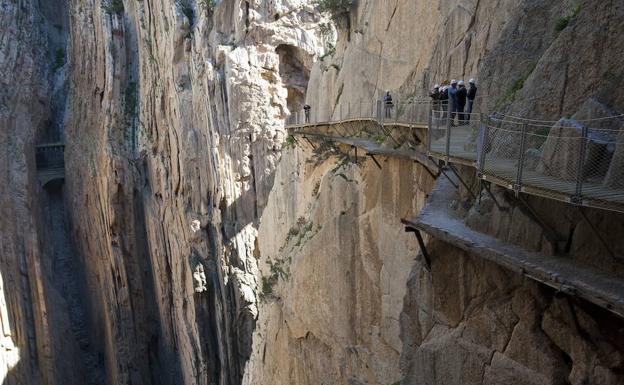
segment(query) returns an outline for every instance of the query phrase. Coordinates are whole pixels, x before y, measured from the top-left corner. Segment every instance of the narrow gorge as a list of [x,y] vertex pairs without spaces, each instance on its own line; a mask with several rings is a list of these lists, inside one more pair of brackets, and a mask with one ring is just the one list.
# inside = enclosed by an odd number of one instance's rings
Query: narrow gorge
[[[624,117],[623,0],[0,0],[0,371],[1,385],[624,385]],[[471,114],[454,116],[455,102],[431,96],[434,85],[451,86],[451,79],[474,81],[478,89]]]

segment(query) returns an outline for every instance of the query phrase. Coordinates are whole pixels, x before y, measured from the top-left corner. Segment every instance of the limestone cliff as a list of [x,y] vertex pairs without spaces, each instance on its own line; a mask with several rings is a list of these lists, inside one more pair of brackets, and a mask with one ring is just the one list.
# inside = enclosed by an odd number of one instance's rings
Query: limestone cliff
[[[615,110],[624,110],[620,56],[624,43],[618,25],[624,14],[622,1],[360,0],[345,18],[322,15],[310,0],[0,0],[0,128],[1,158],[0,283],[0,380],[5,384],[393,384],[403,380],[405,384],[614,384],[622,382],[622,320],[435,240],[428,243],[432,259],[431,272],[424,268],[416,240],[404,231],[398,219],[419,213],[436,181],[423,167],[409,160],[367,157],[329,143],[288,140],[283,120],[308,102],[316,114],[334,115],[340,103],[376,100],[387,88],[400,100],[423,95],[432,83],[453,77],[477,77],[483,97],[479,108],[552,119],[575,113],[591,96]],[[604,249],[619,251],[620,215],[589,212],[606,236],[605,244],[591,237],[591,228],[577,216],[560,218],[567,207],[536,199],[532,203],[558,233],[566,235],[570,258],[604,270],[622,271],[621,263],[610,259]],[[546,254],[554,250],[543,231],[520,209],[500,213],[484,194],[484,206],[463,205],[467,195],[463,190],[456,200],[471,227]],[[38,182],[36,144],[64,142],[64,181]],[[495,192],[502,202],[514,202],[502,192]]]
[[[433,239],[427,247],[433,261],[430,272],[414,252],[412,238],[397,233],[400,218],[417,214],[422,204],[406,205],[414,196],[428,194],[433,183],[401,174],[390,164],[384,164],[381,179],[371,159],[357,165],[352,164],[345,174],[355,190],[351,194],[339,188],[343,181],[324,182],[333,173],[303,165],[290,172],[292,180],[284,184],[297,190],[297,204],[280,213],[280,218],[263,217],[259,234],[272,233],[259,239],[265,277],[279,277],[276,294],[261,309],[256,356],[261,376],[249,376],[257,381],[306,384],[315,376],[304,363],[315,356],[313,372],[322,383],[367,383],[390,384],[402,379],[404,384],[557,384],[570,383],[615,384],[621,382],[621,320],[586,303],[576,301],[500,267]],[[339,39],[335,50],[321,58],[312,70],[306,100],[324,118],[340,115],[339,107],[380,98],[384,90],[391,90],[397,101],[423,96],[433,84],[453,78],[476,78],[480,88],[479,110],[546,119],[575,115],[591,97],[622,112],[622,91],[611,86],[622,83],[620,59],[608,53],[620,50],[624,42],[612,21],[624,11],[621,2],[477,1],[414,2],[402,1],[360,1],[348,17],[338,20]],[[610,254],[620,255],[621,215],[599,211],[589,211],[589,223],[566,205],[536,198],[529,201],[546,227],[503,191],[496,192],[498,202],[506,202],[507,210],[499,210],[484,190],[474,207],[465,188],[448,207],[465,212],[468,225],[509,242],[550,255],[557,249],[582,264],[611,272],[621,272],[622,262]],[[333,205],[329,219],[340,210],[349,233],[348,241],[342,238],[340,227],[330,233],[335,240],[320,239],[326,226],[303,247],[292,247],[292,235],[300,231],[295,219],[312,220],[318,209]],[[371,185],[391,190],[409,180],[411,194],[407,200],[369,191]],[[391,291],[391,296],[401,293],[404,281],[408,288],[402,306],[385,306],[389,291],[384,282],[388,277],[400,291]],[[473,190],[479,190],[473,169],[460,170]],[[274,189],[275,207],[288,207],[280,189]],[[343,209],[363,198],[365,202],[352,214]],[[316,178],[322,180],[316,195],[308,193]],[[326,296],[318,298],[319,286],[331,285]],[[381,219],[371,215],[377,205],[384,207]],[[370,259],[369,241],[376,245],[374,264]],[[405,205],[401,211],[386,206],[387,201]],[[373,221],[370,228],[361,226],[362,218]],[[356,273],[358,265],[366,272],[365,279]],[[400,329],[387,320],[400,318]],[[395,365],[398,351],[401,356],[401,368]],[[326,336],[327,330],[338,330],[337,335]],[[331,245],[343,246],[334,255]],[[334,296],[345,299],[336,306]],[[289,171],[293,162],[280,166]],[[357,287],[355,297],[347,288]],[[599,236],[590,228],[595,222]],[[406,282],[406,269],[413,270]],[[332,267],[339,262],[349,267]],[[387,238],[392,245],[381,246]],[[368,317],[370,309],[378,318]],[[335,270],[345,275],[337,278]]]

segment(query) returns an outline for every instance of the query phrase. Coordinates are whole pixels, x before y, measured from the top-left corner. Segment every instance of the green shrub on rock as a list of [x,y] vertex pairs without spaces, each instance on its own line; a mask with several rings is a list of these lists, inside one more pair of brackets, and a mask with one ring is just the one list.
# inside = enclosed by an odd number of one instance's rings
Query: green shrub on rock
[[335,19],[348,15],[351,10],[355,4],[355,0],[317,0],[315,3],[321,13],[329,13]]

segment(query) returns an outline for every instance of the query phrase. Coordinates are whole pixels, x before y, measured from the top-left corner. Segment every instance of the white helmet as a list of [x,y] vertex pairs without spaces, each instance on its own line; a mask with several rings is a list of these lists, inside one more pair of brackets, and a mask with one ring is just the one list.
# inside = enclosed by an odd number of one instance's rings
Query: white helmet
[[451,81],[451,86],[453,84],[457,84],[457,80],[453,79]]
[[435,84],[434,87],[434,89],[439,89],[440,88],[439,84]]
[[458,85],[462,86],[465,85],[464,81],[462,80],[461,79],[458,83]]
[[470,84],[475,84],[475,79],[473,78],[472,77],[469,81]]

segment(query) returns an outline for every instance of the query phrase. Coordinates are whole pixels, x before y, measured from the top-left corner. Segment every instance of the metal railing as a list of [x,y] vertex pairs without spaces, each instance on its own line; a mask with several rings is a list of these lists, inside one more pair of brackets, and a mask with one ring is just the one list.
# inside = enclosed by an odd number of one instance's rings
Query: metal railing
[[518,192],[523,192],[580,205],[624,212],[624,116],[618,116],[578,121],[562,119],[558,121],[533,120],[496,114],[488,116],[478,113],[452,113],[452,106],[447,103],[421,99],[404,103],[396,102],[389,106],[380,101],[360,103],[342,104],[324,115],[312,109],[306,118],[305,111],[294,114],[287,120],[287,127],[295,130],[311,126],[330,125],[352,121],[373,121],[381,125],[427,126],[427,155],[431,158],[468,165],[476,168],[478,177]]
[[562,119],[553,125],[525,121],[509,120],[499,117],[489,117],[481,122],[477,137],[477,164],[479,175],[484,179],[488,179],[512,189],[517,192],[524,192],[582,205],[624,212],[624,131],[602,128],[591,121],[582,124],[573,120]]
[[423,99],[419,99],[405,102],[399,101],[393,101],[390,105],[382,101],[360,102],[340,103],[333,110],[325,111],[312,108],[307,112],[303,110],[291,114],[286,121],[286,126],[292,128],[310,126],[327,125],[347,122],[352,121],[363,121],[368,120],[386,124],[419,125],[424,125],[428,124],[428,118],[431,107],[431,101]]
[[38,170],[53,169],[64,168],[64,145],[61,143],[53,143],[51,144],[45,144],[37,145],[35,154],[36,158],[36,166]]

